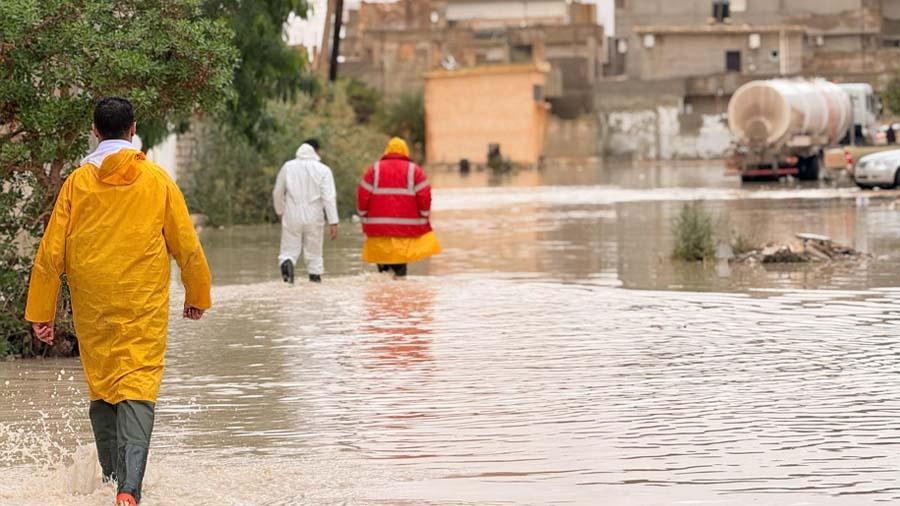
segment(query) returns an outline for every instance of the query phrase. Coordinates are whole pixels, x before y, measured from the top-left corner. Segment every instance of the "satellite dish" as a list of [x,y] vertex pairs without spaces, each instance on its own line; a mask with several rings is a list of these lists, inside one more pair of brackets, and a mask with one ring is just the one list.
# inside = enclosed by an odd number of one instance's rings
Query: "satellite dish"
[[440,65],[446,70],[450,71],[458,69],[458,63],[453,55],[447,55],[441,59]]

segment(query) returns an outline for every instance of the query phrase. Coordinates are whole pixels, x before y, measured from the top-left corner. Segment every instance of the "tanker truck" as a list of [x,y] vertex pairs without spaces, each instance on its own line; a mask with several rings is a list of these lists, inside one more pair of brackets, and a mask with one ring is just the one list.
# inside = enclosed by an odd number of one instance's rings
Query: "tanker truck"
[[[838,144],[847,134],[854,122],[854,109],[850,94],[840,86],[823,79],[774,79],[748,82],[733,94],[728,106],[728,124],[736,139],[728,163],[739,172],[743,181],[773,179],[790,175],[802,180],[815,180],[819,178],[824,148]],[[868,100],[865,104],[875,104],[876,100]]]

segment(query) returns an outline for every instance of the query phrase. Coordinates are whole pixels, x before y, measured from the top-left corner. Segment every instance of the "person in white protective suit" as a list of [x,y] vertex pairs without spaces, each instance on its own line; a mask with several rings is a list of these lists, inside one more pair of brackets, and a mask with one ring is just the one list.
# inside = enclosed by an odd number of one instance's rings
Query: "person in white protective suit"
[[326,221],[329,227],[330,239],[336,239],[339,219],[337,210],[335,185],[331,169],[321,162],[317,153],[318,141],[311,139],[304,142],[296,152],[296,158],[285,163],[278,174],[273,194],[275,211],[281,219],[282,231],[280,251],[278,259],[284,281],[293,284],[294,280],[294,267],[302,253],[311,282],[321,282],[321,277],[324,273],[323,244]]

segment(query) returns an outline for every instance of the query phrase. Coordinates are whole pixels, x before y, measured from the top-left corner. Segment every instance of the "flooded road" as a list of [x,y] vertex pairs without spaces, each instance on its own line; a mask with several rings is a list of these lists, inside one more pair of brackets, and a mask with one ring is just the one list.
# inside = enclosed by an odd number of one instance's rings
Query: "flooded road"
[[[653,167],[560,177],[528,172],[506,181],[436,177],[435,223],[446,253],[415,268],[411,279],[400,283],[369,273],[357,258],[361,238],[348,224],[326,254],[330,275],[322,286],[285,287],[276,281],[277,228],[252,226],[203,233],[216,278],[215,309],[199,325],[174,319],[145,492],[145,505],[216,504],[255,505],[322,504],[713,504],[868,504],[900,501],[900,365],[900,288],[900,216],[890,192],[860,192],[852,188],[771,186],[740,188],[714,167],[677,167],[677,177]],[[112,493],[98,483],[86,414],[86,391],[77,360],[49,360],[0,363],[0,505],[108,504]],[[684,200],[704,199],[724,235],[737,228],[761,241],[786,241],[798,231],[824,233],[873,255],[866,265],[837,268],[724,270],[671,263],[671,220]]]
[[[831,186],[824,183],[741,185],[737,178],[724,175],[719,162],[698,167],[684,163],[673,167],[660,165],[520,173],[499,179],[479,172],[465,178],[452,174],[436,174],[435,225],[446,251],[441,256],[412,268],[419,275],[462,275],[551,280],[650,290],[746,291],[758,288],[827,288],[860,289],[900,285],[900,218],[896,191],[861,191],[852,186]],[[737,233],[761,246],[769,242],[789,244],[800,231],[821,234],[871,255],[871,260],[857,265],[783,269],[778,267],[724,270],[671,261],[672,223],[685,201],[701,200],[714,219],[719,241],[729,242]],[[272,258],[277,257],[280,228],[274,227],[241,227],[204,233],[217,284],[240,284],[279,279]],[[332,275],[357,275],[367,271],[358,254],[363,240],[357,225],[343,224],[341,241],[326,244],[327,267]]]

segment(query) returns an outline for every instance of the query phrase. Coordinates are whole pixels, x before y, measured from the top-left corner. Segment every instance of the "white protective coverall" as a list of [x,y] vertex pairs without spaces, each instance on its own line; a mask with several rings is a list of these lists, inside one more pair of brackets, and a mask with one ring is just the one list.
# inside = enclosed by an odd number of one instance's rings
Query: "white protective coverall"
[[278,175],[273,194],[275,211],[281,217],[282,227],[281,247],[278,260],[279,265],[289,259],[295,264],[302,252],[309,275],[324,275],[323,244],[325,223],[336,225],[339,221],[336,203],[336,193],[332,170],[322,162],[313,147],[304,143],[298,150],[295,159],[285,163]]

